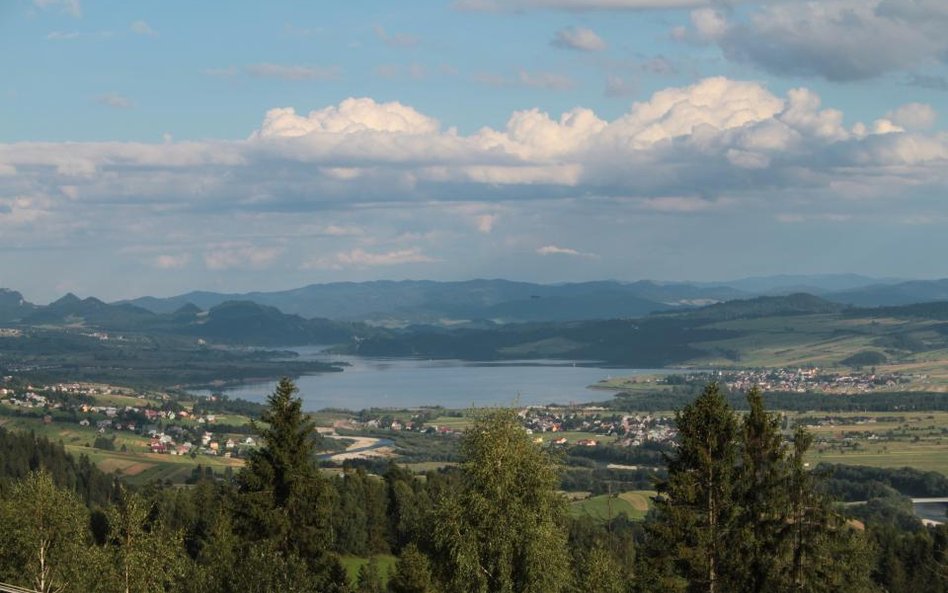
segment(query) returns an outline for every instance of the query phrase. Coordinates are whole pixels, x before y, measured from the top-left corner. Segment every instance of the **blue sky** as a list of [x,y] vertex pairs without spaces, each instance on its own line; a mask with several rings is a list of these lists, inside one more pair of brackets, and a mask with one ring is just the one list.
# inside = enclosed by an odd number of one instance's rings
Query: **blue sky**
[[549,282],[597,279],[708,280],[764,274],[855,272],[877,276],[948,277],[945,263],[948,174],[948,5],[939,0],[414,0],[410,2],[132,2],[81,0],[5,0],[0,8],[0,281],[42,303],[69,291],[111,299],[192,290],[268,290],[336,280],[497,277]]

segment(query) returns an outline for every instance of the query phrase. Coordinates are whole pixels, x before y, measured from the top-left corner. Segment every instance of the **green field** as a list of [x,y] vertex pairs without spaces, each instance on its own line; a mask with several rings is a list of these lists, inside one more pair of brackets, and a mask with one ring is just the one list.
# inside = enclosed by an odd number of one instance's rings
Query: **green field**
[[[190,476],[195,466],[211,467],[217,472],[222,472],[228,467],[238,470],[243,464],[242,460],[200,455],[195,458],[152,453],[147,450],[150,438],[123,431],[109,431],[103,435],[109,438],[115,437],[115,451],[97,449],[92,446],[99,434],[96,428],[56,422],[47,425],[37,418],[10,416],[0,416],[0,426],[10,429],[31,431],[54,442],[62,442],[67,452],[75,456],[86,455],[104,472],[120,472],[130,484],[143,484],[158,479],[181,483]],[[120,450],[123,445],[128,449],[125,453]]]
[[570,514],[574,517],[588,516],[599,521],[607,521],[623,513],[633,520],[642,520],[651,506],[650,498],[657,494],[653,491],[628,491],[617,494],[608,494],[591,497],[570,503]]
[[939,472],[948,476],[948,412],[914,412],[858,413],[856,414],[831,414],[838,419],[831,425],[807,426],[815,440],[808,459],[813,464],[822,462],[883,467],[901,467],[908,466],[923,470]]

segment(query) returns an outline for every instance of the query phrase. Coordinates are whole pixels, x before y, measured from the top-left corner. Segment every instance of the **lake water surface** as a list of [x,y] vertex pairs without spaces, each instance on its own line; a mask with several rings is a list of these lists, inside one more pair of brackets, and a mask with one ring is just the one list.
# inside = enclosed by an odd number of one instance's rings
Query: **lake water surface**
[[[425,405],[439,405],[450,408],[493,405],[560,403],[602,401],[612,397],[609,391],[591,390],[588,386],[608,377],[658,373],[668,374],[668,370],[599,368],[561,361],[521,361],[498,363],[478,363],[454,360],[385,359],[323,354],[319,348],[294,348],[302,358],[315,358],[321,361],[350,363],[343,372],[301,376],[296,382],[306,411],[314,411],[326,408],[342,408],[356,410],[372,407],[415,407]],[[262,401],[274,390],[275,382],[243,385],[226,391],[228,395],[254,401]]]

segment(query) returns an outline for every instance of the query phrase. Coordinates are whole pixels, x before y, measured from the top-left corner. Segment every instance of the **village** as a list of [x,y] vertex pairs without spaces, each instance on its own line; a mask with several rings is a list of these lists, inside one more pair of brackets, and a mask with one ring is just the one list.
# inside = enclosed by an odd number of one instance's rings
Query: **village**
[[143,438],[142,450],[152,453],[194,457],[201,455],[239,458],[257,444],[246,425],[218,425],[218,414],[199,412],[196,404],[189,410],[166,394],[156,401],[123,389],[105,385],[78,383],[58,383],[44,386],[29,384],[18,386],[11,375],[2,379],[6,387],[0,387],[0,401],[14,413],[36,416],[46,425],[65,422],[93,430],[99,435],[95,440],[96,448],[111,449],[117,433],[129,433]]
[[657,382],[666,384],[705,383],[713,380],[726,385],[730,391],[746,391],[756,386],[765,391],[800,393],[831,393],[846,394],[865,393],[880,389],[890,391],[901,385],[906,385],[915,380],[925,379],[896,372],[876,373],[873,369],[869,372],[836,373],[826,371],[817,367],[809,368],[786,368],[719,371],[670,375]]

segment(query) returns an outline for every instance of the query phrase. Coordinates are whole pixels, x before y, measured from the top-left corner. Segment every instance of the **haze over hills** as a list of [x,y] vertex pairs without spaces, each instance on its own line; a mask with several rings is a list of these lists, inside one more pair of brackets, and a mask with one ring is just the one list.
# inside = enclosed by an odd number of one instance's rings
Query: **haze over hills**
[[900,305],[948,298],[948,280],[895,281],[848,274],[833,275],[780,275],[715,283],[638,281],[634,282],[605,281],[557,284],[541,284],[490,279],[480,279],[460,282],[398,281],[345,282],[311,285],[286,291],[238,293],[193,292],[166,298],[144,297],[126,302],[159,313],[169,313],[188,303],[206,309],[230,300],[249,301],[278,308],[283,312],[309,318],[405,323],[437,323],[449,320],[493,320],[501,322],[553,321],[642,317],[650,313],[688,308],[742,298],[810,293],[837,303],[864,306]]

